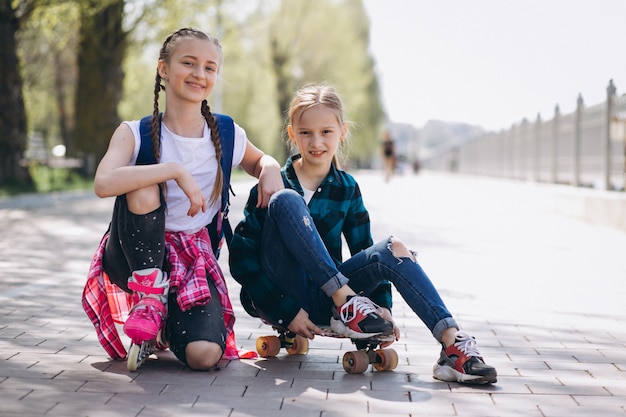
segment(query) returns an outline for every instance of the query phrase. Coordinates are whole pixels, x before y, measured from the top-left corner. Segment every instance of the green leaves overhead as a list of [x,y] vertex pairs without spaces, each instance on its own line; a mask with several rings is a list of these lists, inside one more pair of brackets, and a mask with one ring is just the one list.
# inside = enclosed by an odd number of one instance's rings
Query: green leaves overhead
[[[251,140],[265,151],[282,160],[287,155],[283,134],[285,110],[295,90],[304,82],[327,82],[333,84],[344,97],[355,145],[351,151],[353,163],[366,164],[370,157],[377,154],[380,128],[384,118],[373,59],[369,52],[369,21],[360,0],[160,0],[117,0],[57,1],[36,2],[20,34],[18,50],[21,58],[29,130],[44,132],[48,144],[70,143],[74,150],[91,153],[98,159],[106,149],[107,141],[119,120],[139,118],[152,110],[155,69],[158,51],[166,35],[183,26],[194,26],[219,37],[223,46],[225,59],[218,84],[209,99],[213,110],[230,114],[246,129]],[[89,125],[97,126],[97,130],[89,134]],[[106,20],[102,20],[102,11],[107,11]],[[107,68],[101,72],[97,66]]]

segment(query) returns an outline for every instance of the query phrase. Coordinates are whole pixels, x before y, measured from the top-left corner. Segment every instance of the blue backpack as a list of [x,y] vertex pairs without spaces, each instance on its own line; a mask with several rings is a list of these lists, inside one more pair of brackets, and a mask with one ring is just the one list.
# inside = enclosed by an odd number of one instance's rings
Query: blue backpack
[[[230,116],[214,113],[213,114],[217,122],[222,150],[222,154],[220,162],[223,174],[223,185],[221,193],[221,208],[207,227],[209,234],[213,251],[216,257],[219,258],[220,251],[222,240],[224,237],[228,246],[233,236],[232,228],[228,219],[228,214],[230,202],[229,199],[230,183],[234,145],[234,124],[233,120]],[[136,165],[145,165],[157,163],[154,156],[151,129],[152,115],[141,118],[140,124],[140,135],[141,139],[140,148],[137,159]],[[159,114],[159,119],[163,116]]]

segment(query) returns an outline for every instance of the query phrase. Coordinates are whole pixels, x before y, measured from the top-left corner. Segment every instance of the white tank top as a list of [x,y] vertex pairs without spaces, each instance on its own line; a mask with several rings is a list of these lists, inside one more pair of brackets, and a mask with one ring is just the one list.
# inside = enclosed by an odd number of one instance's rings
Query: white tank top
[[[214,204],[209,204],[209,200],[216,177],[217,163],[215,156],[215,149],[211,140],[210,131],[205,123],[203,138],[188,138],[174,134],[162,123],[161,136],[161,162],[178,162],[186,166],[201,189],[207,202],[207,211],[198,213],[193,218],[187,215],[190,205],[189,200],[182,190],[174,180],[166,181],[167,191],[166,197],[167,205],[165,227],[167,231],[194,233],[211,222],[221,205],[221,198]],[[233,156],[233,167],[238,166],[242,161],[245,151],[247,140],[246,132],[235,123],[235,136]],[[138,156],[140,145],[139,120],[124,122],[132,129],[135,139],[135,149],[129,165],[134,165]]]

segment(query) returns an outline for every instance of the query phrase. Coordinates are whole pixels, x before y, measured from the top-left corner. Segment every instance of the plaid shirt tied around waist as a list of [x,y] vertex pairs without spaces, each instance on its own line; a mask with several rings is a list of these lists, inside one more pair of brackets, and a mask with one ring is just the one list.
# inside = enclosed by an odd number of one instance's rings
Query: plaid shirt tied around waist
[[[223,359],[249,358],[256,355],[252,352],[238,352],[233,330],[235,317],[224,276],[212,251],[210,240],[206,227],[193,234],[181,232],[166,232],[167,261],[170,266],[170,291],[175,291],[177,295],[176,299],[183,312],[192,307],[206,304],[212,299],[207,281],[208,276],[214,281],[221,302],[227,334],[226,347]],[[112,359],[124,359],[127,353],[115,325],[124,323],[133,304],[133,296],[125,292],[110,282],[102,266],[102,260],[106,243],[109,237],[108,232],[102,239],[92,259],[82,299],[83,308],[95,327],[99,342]]]

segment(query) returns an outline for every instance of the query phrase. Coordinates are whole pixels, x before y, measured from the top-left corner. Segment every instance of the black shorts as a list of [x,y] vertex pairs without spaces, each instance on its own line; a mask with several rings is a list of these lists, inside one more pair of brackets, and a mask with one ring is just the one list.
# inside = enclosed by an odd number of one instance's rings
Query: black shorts
[[169,344],[169,348],[181,362],[187,364],[185,352],[186,346],[191,342],[203,340],[216,343],[222,348],[223,353],[226,346],[226,331],[222,307],[217,290],[213,282],[209,278],[208,282],[211,293],[211,301],[207,305],[194,307],[184,312],[182,312],[176,300],[176,294],[172,293],[169,294],[168,308],[168,314],[165,326],[165,337]]

